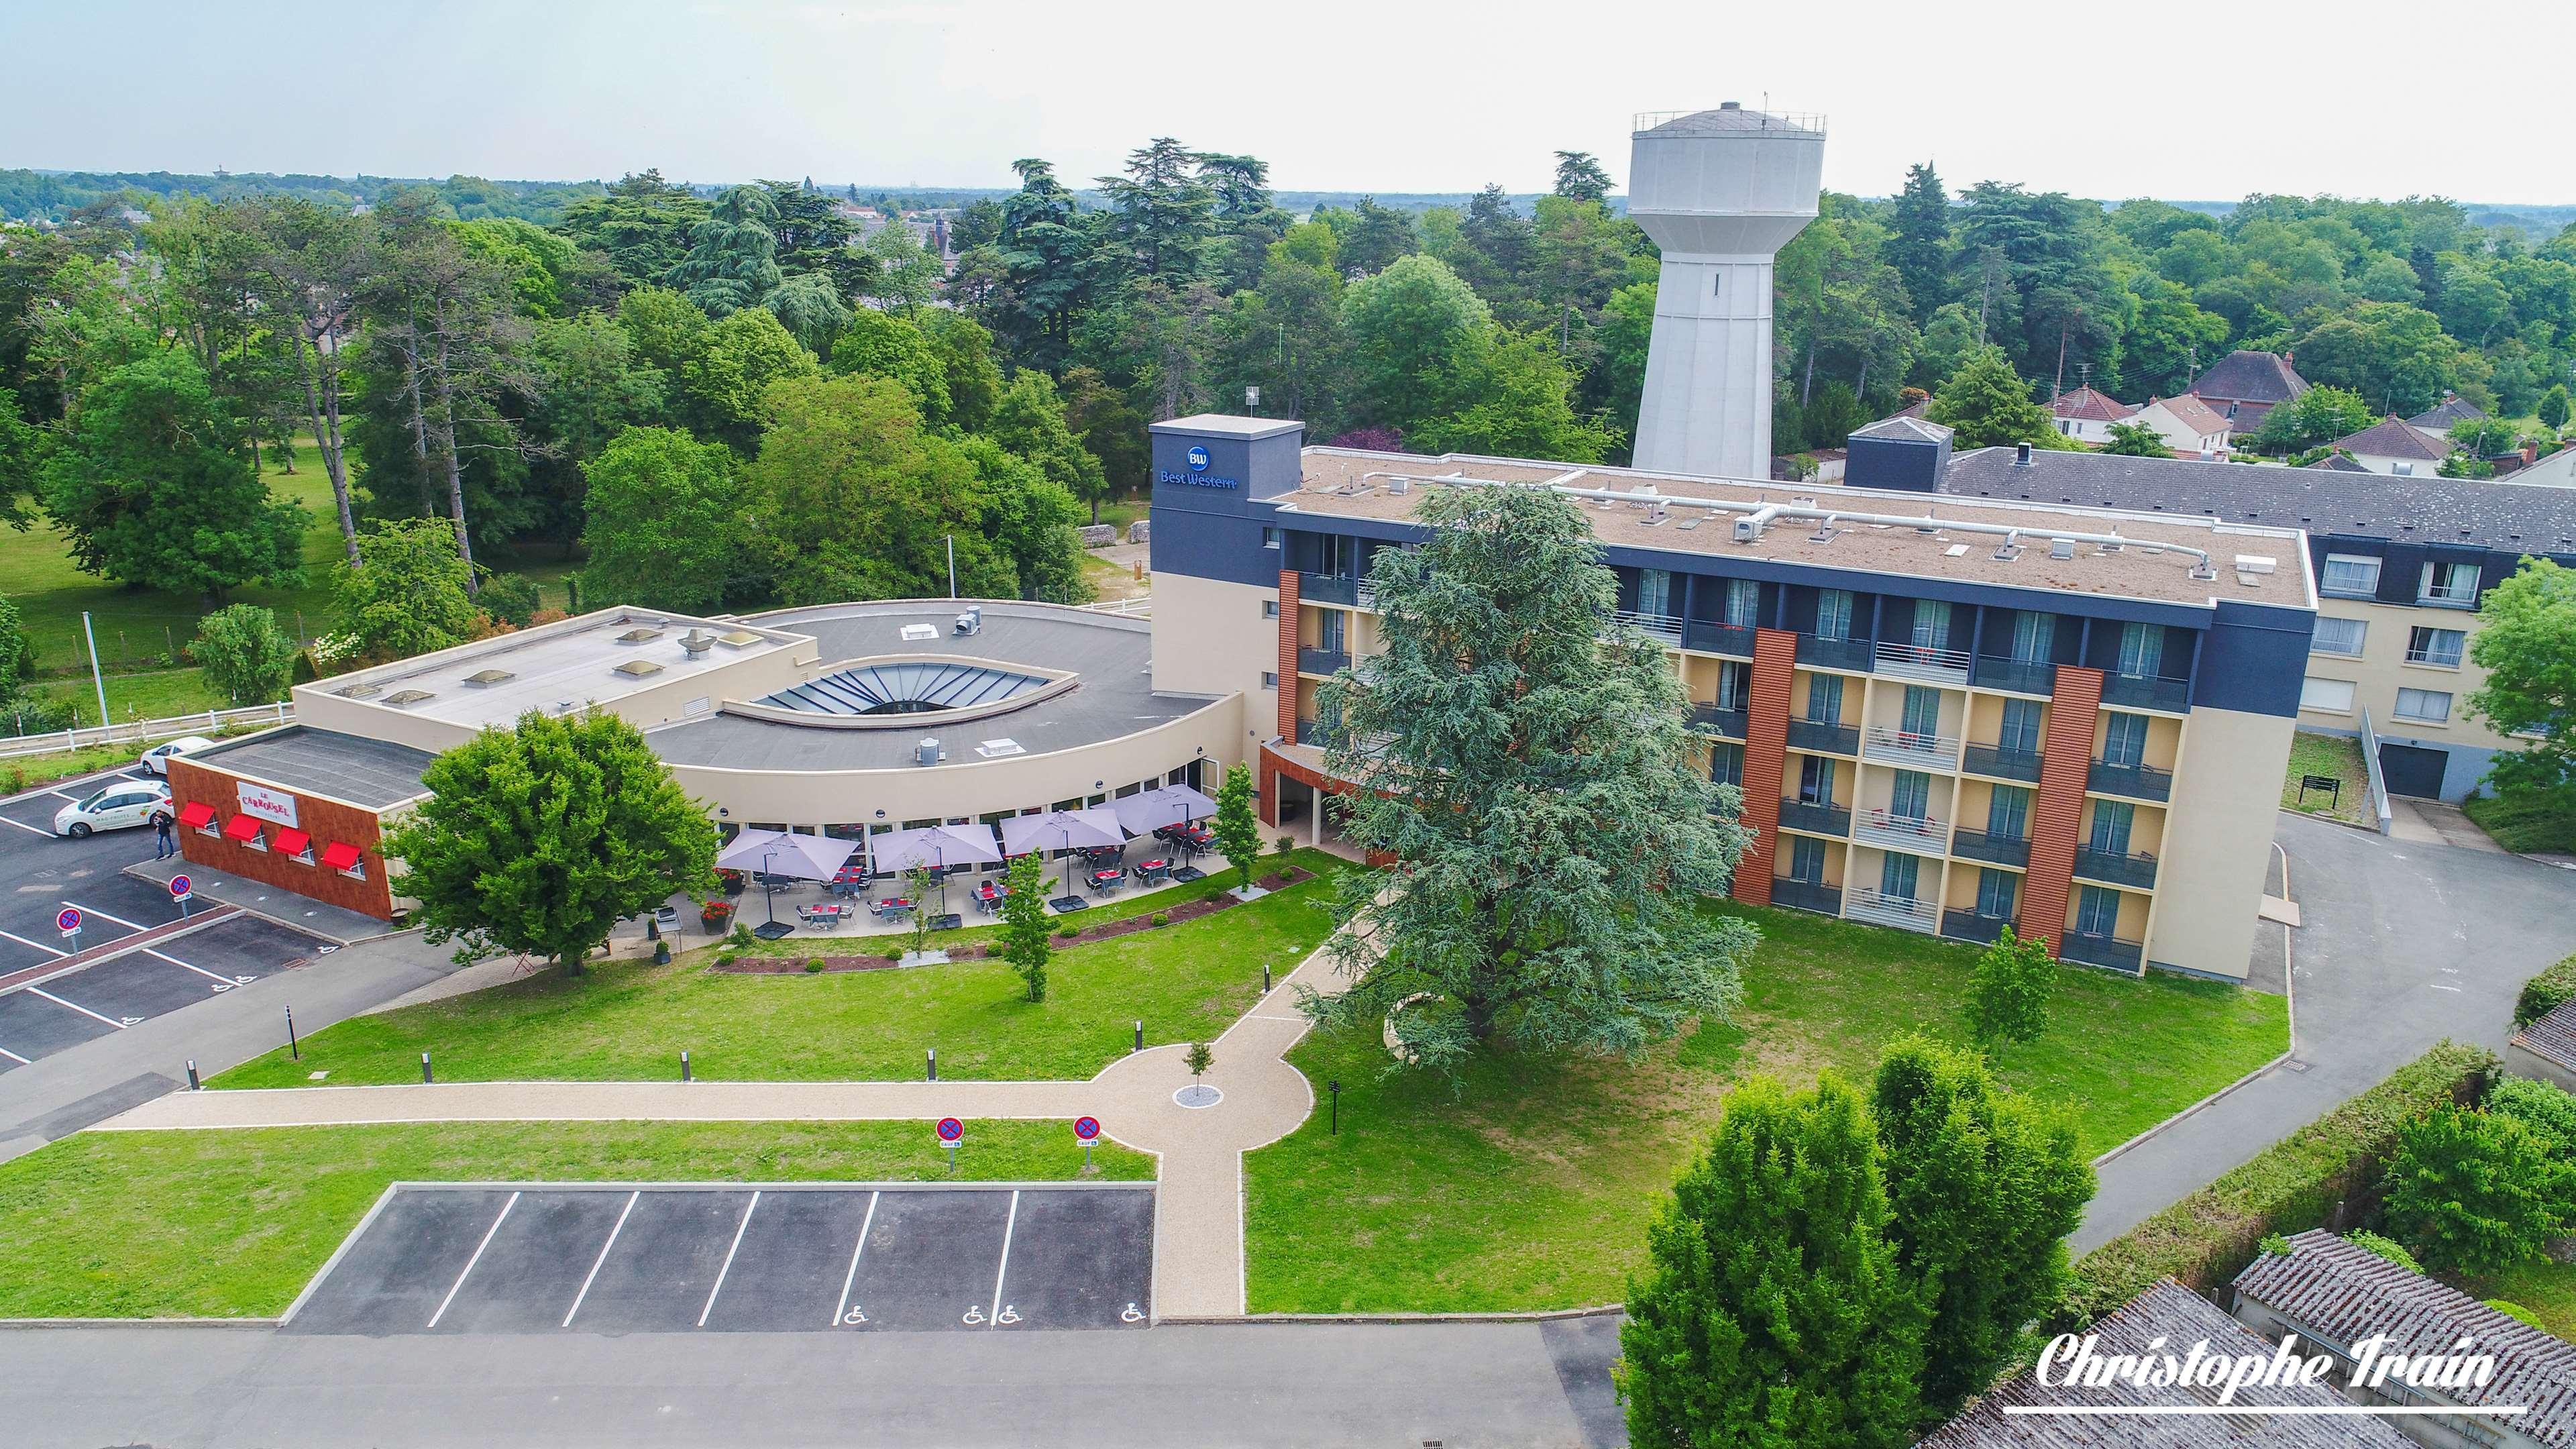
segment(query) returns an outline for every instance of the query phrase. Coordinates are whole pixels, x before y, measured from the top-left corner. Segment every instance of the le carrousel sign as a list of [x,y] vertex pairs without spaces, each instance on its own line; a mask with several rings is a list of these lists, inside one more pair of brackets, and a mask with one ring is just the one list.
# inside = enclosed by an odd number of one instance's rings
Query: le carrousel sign
[[241,813],[294,828],[299,825],[296,797],[290,793],[242,780],[238,785],[239,808]]

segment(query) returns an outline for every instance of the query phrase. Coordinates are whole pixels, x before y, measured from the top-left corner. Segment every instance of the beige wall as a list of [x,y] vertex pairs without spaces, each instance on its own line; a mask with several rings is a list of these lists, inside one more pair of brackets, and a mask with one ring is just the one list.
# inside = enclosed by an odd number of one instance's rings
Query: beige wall
[[[2359,619],[2367,625],[2361,657],[2311,652],[2305,670],[2310,677],[2347,681],[2356,685],[2352,711],[2301,710],[2298,719],[2305,726],[2349,732],[2358,729],[2360,710],[2368,709],[2374,728],[2384,736],[2422,739],[2426,744],[2488,749],[2519,749],[2528,744],[2496,733],[2468,716],[2467,697],[2484,683],[2485,672],[2467,661],[2464,643],[2462,665],[2454,669],[2405,662],[2413,628],[2458,629],[2474,640],[2478,616],[2471,610],[2399,606],[2328,596],[2319,601],[2319,619]],[[2440,691],[2453,694],[2451,717],[2446,726],[2395,717],[2396,692],[2401,687]]]
[[[1869,724],[1892,730],[1901,725],[1907,681],[1872,677],[1868,686],[1865,721]],[[1936,685],[1917,685],[1934,689],[1939,696],[1938,719],[1935,734],[1954,738],[1961,737],[1963,723],[1967,716],[1968,697],[1965,691]],[[1996,716],[1999,729],[2000,707],[1998,702]],[[1847,685],[1846,708],[1850,705]]]
[[2148,731],[2140,760],[2145,766],[2168,771],[2173,771],[2179,748],[2182,722],[2172,717],[2106,708],[2097,715],[2093,739],[2093,759],[2103,758],[2109,725],[2109,716],[2114,713],[2139,714],[2148,720]]
[[[1830,760],[1834,766],[1834,804],[1847,809],[1852,807],[1859,767],[1848,757],[1821,755],[1815,757]],[[1802,761],[1808,757],[1805,752],[1789,750],[1783,775],[1782,798],[1793,799],[1797,797],[1803,769]],[[1885,787],[1882,781],[1882,804],[1885,796]]]
[[1240,723],[1227,760],[1250,758],[1251,746],[1276,734],[1277,694],[1262,685],[1262,675],[1277,668],[1277,619],[1264,617],[1263,605],[1277,603],[1277,590],[1158,572],[1153,577],[1152,639],[1155,686],[1162,691],[1194,694],[1241,694]]
[[2294,723],[2284,718],[2203,707],[2191,714],[2164,833],[2156,890],[2157,909],[2146,938],[2147,961],[2241,979],[2249,973],[2253,934],[2268,873],[2280,788]]

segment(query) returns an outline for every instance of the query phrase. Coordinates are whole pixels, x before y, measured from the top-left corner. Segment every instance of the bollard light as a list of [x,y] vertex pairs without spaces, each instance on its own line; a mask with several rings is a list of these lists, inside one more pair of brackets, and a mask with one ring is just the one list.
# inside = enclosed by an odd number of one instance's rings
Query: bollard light
[[197,1063],[192,1059],[188,1059],[186,1066],[189,1089],[191,1092],[202,1090]]
[[1137,1019],[1134,1026],[1133,1051],[1141,1051],[1144,1046],[1144,1036],[1141,1019]]
[[421,1061],[422,1081],[426,1084],[434,1081],[431,1054],[424,1050],[421,1054]]
[[927,1049],[926,1058],[926,1080],[935,1083],[938,1079],[936,1060],[936,1049]]
[[680,1053],[680,1074],[682,1082],[688,1082],[692,1080],[692,1069],[690,1054],[686,1049]]

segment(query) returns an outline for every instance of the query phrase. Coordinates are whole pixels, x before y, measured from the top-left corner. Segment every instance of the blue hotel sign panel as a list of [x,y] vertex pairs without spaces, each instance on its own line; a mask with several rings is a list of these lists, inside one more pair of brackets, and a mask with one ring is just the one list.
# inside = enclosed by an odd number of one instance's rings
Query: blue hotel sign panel
[[1239,479],[1210,474],[1211,457],[1206,447],[1193,445],[1185,453],[1186,472],[1177,473],[1168,469],[1160,470],[1156,480],[1159,483],[1223,489],[1235,489],[1240,487]]

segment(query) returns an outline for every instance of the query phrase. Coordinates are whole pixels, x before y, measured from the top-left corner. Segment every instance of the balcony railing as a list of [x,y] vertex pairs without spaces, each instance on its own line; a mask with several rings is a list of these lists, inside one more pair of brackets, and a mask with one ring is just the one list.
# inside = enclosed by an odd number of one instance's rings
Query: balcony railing
[[1349,666],[1351,659],[1350,651],[1302,647],[1298,651],[1298,668],[1301,673],[1329,675]]
[[1857,841],[1916,855],[1942,855],[1949,833],[1948,822],[1933,818],[1898,814],[1884,807],[1873,807],[1855,815],[1853,838]]
[[1927,933],[1937,932],[1940,914],[1936,906],[1929,902],[1889,895],[1875,888],[1863,886],[1851,888],[1848,913],[1851,918]]
[[1987,832],[1961,829],[1954,835],[1950,853],[1955,856],[1990,863],[2027,868],[2030,844],[2027,838],[1994,835]]
[[1865,758],[1906,767],[1946,770],[1956,768],[1960,755],[1960,742],[1957,738],[1935,734],[1922,734],[1872,724],[1865,731],[1862,754]]
[[2151,854],[2122,854],[2080,847],[2075,855],[2074,874],[2087,879],[2142,889],[2152,889],[2156,878],[2158,858]]
[[1947,910],[1942,915],[1940,934],[1947,937],[1983,944],[1990,944],[1997,940],[2004,928],[2012,924],[2008,918],[1982,915],[1972,910]]
[[2104,680],[2102,698],[2103,704],[2180,713],[2187,711],[2191,687],[2188,680],[2155,677],[2108,675]]
[[1753,657],[1756,640],[1754,627],[1700,620],[1685,620],[1682,627],[1682,644],[1685,649],[1729,655],[1748,659]]
[[1374,589],[1369,582],[1352,576],[1300,573],[1299,578],[1300,602],[1369,609],[1375,609]]
[[1688,724],[1694,730],[1738,741],[1747,740],[1748,711],[1742,708],[1728,709],[1713,703],[1702,702],[1691,705]]
[[1792,718],[1788,723],[1787,740],[1788,746],[1808,751],[1853,756],[1858,754],[1859,731],[1857,727],[1818,721]]
[[2407,650],[2406,659],[2408,663],[2454,668],[2461,666],[2464,651],[2460,644],[2454,643],[2447,646],[2417,648],[2412,646]]
[[1875,646],[1876,672],[1892,677],[1962,687],[1968,683],[1972,658],[1967,651],[1907,643],[1881,642]]
[[1841,910],[1841,890],[1838,886],[1783,877],[1775,877],[1772,884],[1771,901],[1773,905],[1789,907],[1838,916]]
[[2437,584],[2427,586],[2420,590],[2417,601],[2418,606],[2469,609],[2477,607],[2478,586],[2473,584],[2458,586]]
[[2112,764],[2098,760],[2091,763],[2088,775],[2088,788],[2101,792],[2160,802],[2170,800],[2173,776],[2172,772],[2141,764]]
[[2038,782],[2042,769],[2042,756],[2035,751],[2005,749],[1999,746],[1972,743],[1964,746],[1964,769],[1970,773],[2026,782]]
[[1682,645],[1684,637],[1683,621],[1678,616],[1618,609],[1613,616],[1616,623],[1639,630],[1673,645]]
[[2060,946],[2060,955],[2065,958],[2121,971],[2134,975],[2142,974],[2143,964],[2142,943],[2106,935],[2097,935],[2069,932],[2064,936]]
[[1838,806],[1805,802],[1793,799],[1782,799],[1779,822],[1785,828],[1842,838],[1850,834],[1851,814],[1849,810]]
[[1974,661],[1970,681],[1978,687],[2042,696],[2053,695],[2056,665],[2045,661],[2033,662],[1981,655]]
[[1866,640],[1842,639],[1826,639],[1812,634],[1800,634],[1797,638],[1794,655],[1796,663],[1857,672],[1870,672],[1874,656],[1872,645]]

